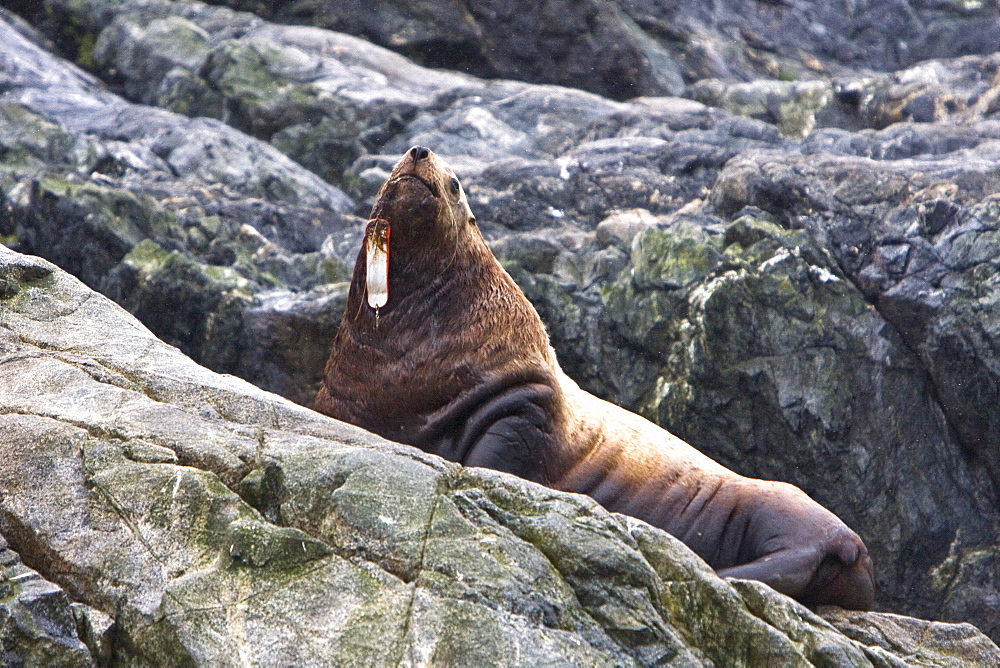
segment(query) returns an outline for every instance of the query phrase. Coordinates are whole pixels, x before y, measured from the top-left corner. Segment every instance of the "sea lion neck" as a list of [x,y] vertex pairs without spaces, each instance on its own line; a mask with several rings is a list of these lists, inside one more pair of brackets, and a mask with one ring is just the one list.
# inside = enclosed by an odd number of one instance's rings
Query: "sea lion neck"
[[[424,329],[438,322],[465,323],[467,312],[475,311],[475,303],[454,299],[453,294],[481,295],[491,291],[491,285],[503,280],[503,271],[481,237],[469,243],[456,244],[445,241],[438,243],[414,243],[398,232],[391,225],[390,253],[387,303],[376,311],[366,301],[367,256],[362,248],[355,265],[344,322],[378,338],[386,331],[398,332],[402,329]],[[391,324],[390,330],[381,329],[381,323]]]

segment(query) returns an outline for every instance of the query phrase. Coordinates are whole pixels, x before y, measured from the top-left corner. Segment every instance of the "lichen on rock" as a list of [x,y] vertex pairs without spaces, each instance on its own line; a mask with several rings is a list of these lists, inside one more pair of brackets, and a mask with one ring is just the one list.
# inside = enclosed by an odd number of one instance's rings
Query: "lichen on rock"
[[[998,161],[997,8],[989,3],[884,4],[846,9],[841,4],[721,2],[712,7],[629,2],[532,5],[374,2],[303,3],[46,0],[42,3],[8,2],[0,17],[5,66],[0,74],[0,244],[44,256],[138,316],[155,335],[218,372],[232,373],[303,405],[311,401],[340,315],[370,202],[400,153],[417,142],[448,155],[491,246],[542,315],[563,367],[586,389],[652,418],[742,474],[793,481],[849,522],[876,556],[880,610],[977,625],[997,640],[998,545],[997,299]],[[411,639],[406,660],[497,661],[506,646],[533,657],[549,651],[581,664],[675,661],[760,664],[770,656],[848,664],[858,656],[840,643],[825,656],[819,627],[790,641],[745,627],[746,655],[726,654],[724,620],[743,625],[756,589],[689,577],[669,560],[640,551],[675,599],[642,598],[646,616],[591,601],[573,608],[578,590],[561,573],[544,575],[551,604],[529,594],[538,572],[524,569],[508,584],[489,583],[502,566],[535,563],[541,547],[485,521],[507,503],[479,495],[467,474],[407,451],[404,465],[359,434],[238,384],[203,375],[94,293],[70,289],[52,265],[5,253],[0,289],[3,419],[27,431],[67,456],[30,461],[78,481],[84,451],[125,471],[178,471],[236,516],[249,565],[226,556],[232,541],[209,550],[242,577],[224,581],[214,564],[176,585],[180,601],[220,595],[220,608],[186,609],[133,637],[157,607],[144,600],[131,618],[106,601],[131,600],[126,577],[103,600],[85,599],[60,560],[64,544],[36,552],[26,530],[5,535],[28,565],[75,603],[78,639],[100,663],[114,638],[117,656],[136,656],[140,645],[173,661],[200,661],[217,641],[193,636],[195,626],[239,619],[256,632],[278,618],[248,616],[257,576],[317,570],[302,582],[354,582],[365,602],[341,627],[344,651],[391,664],[405,655],[379,634]],[[963,627],[835,617],[874,664],[948,662],[913,649],[924,632],[972,663]],[[430,525],[461,536],[440,540],[463,557],[434,575],[421,561]],[[457,623],[492,630],[479,655],[446,630]],[[291,528],[313,537],[302,561],[279,567],[272,559],[294,552]],[[568,35],[587,34],[567,62]],[[393,615],[404,608],[421,618],[408,626]]]

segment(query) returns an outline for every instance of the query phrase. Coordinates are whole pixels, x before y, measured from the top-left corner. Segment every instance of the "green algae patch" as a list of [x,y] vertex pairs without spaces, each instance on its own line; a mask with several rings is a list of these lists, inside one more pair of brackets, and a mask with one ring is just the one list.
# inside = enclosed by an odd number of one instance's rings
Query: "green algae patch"
[[638,290],[659,289],[673,290],[683,288],[703,279],[719,267],[721,260],[721,240],[716,236],[709,235],[698,226],[682,223],[666,229],[651,228],[639,234],[633,245],[634,270],[632,280]]

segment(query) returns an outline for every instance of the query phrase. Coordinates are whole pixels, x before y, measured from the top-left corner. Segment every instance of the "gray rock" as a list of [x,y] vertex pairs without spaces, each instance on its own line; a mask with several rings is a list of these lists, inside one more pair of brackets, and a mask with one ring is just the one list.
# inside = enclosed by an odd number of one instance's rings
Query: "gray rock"
[[445,2],[428,1],[403,3],[392,0],[378,0],[374,3],[349,2],[333,3],[318,1],[262,3],[233,0],[221,3],[240,9],[261,12],[264,16],[282,22],[301,23],[356,34],[434,66],[467,70],[479,75],[577,87],[620,100],[646,94],[676,94],[684,88],[679,66],[669,50],[643,30],[619,4],[593,1],[571,2],[564,0],[539,4],[477,0],[459,7]]
[[[883,129],[900,122],[965,124],[984,119],[995,119],[1000,111],[1000,79],[997,75],[1000,64],[1000,56],[993,54],[921,62],[909,68],[888,74],[844,74],[830,79],[787,82],[766,80],[733,83],[715,79],[697,81],[688,87],[687,95],[706,104],[775,124],[786,137],[804,137],[817,127],[835,127],[855,131],[865,128]],[[962,132],[959,126],[952,133]]]
[[[995,661],[993,647],[988,643],[983,643],[983,637],[969,624],[943,624],[931,622],[919,622],[884,613],[873,613],[859,614],[833,607],[826,607],[818,610],[818,614],[847,636],[864,644],[873,651],[878,648],[892,652],[898,652],[933,664],[945,666],[985,666]],[[935,647],[939,643],[949,648],[947,655],[938,655]],[[928,644],[927,638],[934,639]]]
[[78,632],[79,619],[89,614],[100,615],[98,611],[78,603],[74,603],[64,590],[52,582],[45,579],[36,571],[24,565],[19,555],[11,549],[4,538],[0,535],[0,659],[4,666],[54,665],[69,666],[94,666],[97,658],[89,644],[85,645]]
[[92,50],[86,58],[97,72],[120,81],[125,95],[136,102],[160,106],[194,117],[214,117],[253,136],[269,141],[303,165],[328,180],[339,179],[344,169],[365,151],[376,150],[394,136],[419,109],[435,104],[437,97],[454,88],[478,84],[471,77],[421,68],[400,56],[352,36],[313,29],[269,24],[251,15],[194,3],[179,4],[163,0],[138,3],[100,2],[48,4],[52,19],[71,23],[87,34]]
[[[252,140],[224,124],[202,119],[192,120],[151,107],[137,107],[107,92],[92,77],[69,65],[59,61],[4,23],[0,27],[8,47],[5,57],[3,103],[18,105],[56,126],[52,131],[110,142],[107,158],[86,146],[75,146],[76,153],[65,157],[67,161],[93,161],[90,168],[111,168],[166,172],[224,185],[243,195],[341,211],[351,207],[351,201],[340,191],[301,169],[272,147]],[[120,164],[99,165],[101,157]]]
[[[968,123],[976,119],[996,118],[1000,110],[1000,85],[996,75],[1000,67],[1000,56],[994,54],[923,61],[898,72],[857,77],[846,76],[834,82],[836,108],[821,112],[820,124],[844,126],[852,120],[866,127],[881,129],[899,121]],[[838,112],[847,116],[847,121],[837,119]],[[1000,49],[999,41],[993,50]]]
[[648,95],[677,94],[681,85],[712,77],[728,81],[819,79],[854,68],[892,72],[926,59],[992,53],[998,49],[998,11],[994,3],[950,2],[927,3],[896,0],[868,6],[844,1],[818,5],[801,0],[751,3],[728,0],[711,4],[628,0],[609,2],[501,2],[478,0],[460,6],[441,1],[332,2],[324,0],[217,0],[221,4],[253,12],[282,23],[302,23],[356,34],[435,66],[466,70],[480,75],[573,86],[619,99]]
[[[735,469],[763,478],[787,477],[854,526],[860,527],[877,566],[882,605],[891,610],[907,609],[952,620],[953,613],[941,604],[961,590],[987,608],[992,597],[980,597],[982,579],[996,567],[996,550],[991,546],[999,518],[988,502],[992,489],[982,466],[965,458],[921,363],[903,339],[844,274],[830,253],[815,245],[809,232],[784,229],[764,219],[744,214],[720,234],[712,234],[705,218],[677,218],[668,229],[651,229],[636,239],[632,254],[633,269],[604,294],[612,331],[626,340],[629,348],[643,351],[655,371],[638,402],[642,412],[692,442],[710,444],[713,455]],[[905,545],[920,545],[920,559],[895,560],[893,555],[911,552]],[[987,629],[998,613],[980,608]],[[956,514],[966,519],[959,530],[951,520]]]
[[[917,650],[853,641],[802,606],[758,583],[721,580],[679,541],[643,523],[608,513],[585,497],[558,493],[501,473],[459,467],[308,411],[236,378],[214,374],[157,339],[125,311],[47,262],[0,249],[0,276],[11,287],[0,302],[0,528],[3,538],[0,613],[29,609],[36,617],[0,616],[5,662],[90,665],[98,659],[115,665],[392,664],[570,663],[576,665],[939,665],[956,657],[1000,660],[1000,649],[969,626],[934,625]],[[905,618],[857,614],[843,622],[852,631],[888,626],[899,638],[914,637],[929,624]],[[31,618],[62,634],[8,645],[7,638]],[[56,604],[39,607],[39,587],[24,587],[21,564],[11,547],[38,567],[28,575]],[[61,654],[39,654],[59,640]]]
[[834,88],[827,82],[816,80],[800,82],[762,81],[747,83],[728,84],[716,79],[705,79],[697,82],[690,87],[688,94],[694,99],[711,106],[723,108],[734,113],[764,120],[777,126],[784,136],[805,137],[816,127],[816,115],[834,101]]
[[[995,482],[1000,481],[1000,459],[994,446],[997,429],[990,412],[977,409],[994,401],[997,376],[984,345],[995,338],[996,315],[992,309],[992,277],[996,270],[994,240],[999,223],[996,199],[1000,184],[996,171],[996,123],[982,124],[981,144],[970,149],[923,158],[917,171],[909,160],[873,160],[836,156],[781,159],[777,164],[768,157],[750,155],[731,164],[720,177],[715,203],[721,210],[773,202],[776,187],[788,198],[777,207],[770,206],[772,214],[795,221],[825,240],[839,267],[864,293],[885,320],[894,326],[928,371],[936,395],[963,448],[979,457]],[[757,168],[759,159],[768,160],[769,172],[762,175]],[[810,165],[800,178],[791,176],[805,161]]]
[[[252,327],[242,328],[243,317],[262,312],[253,295],[267,289],[305,290],[347,278],[359,232],[357,219],[343,212],[353,206],[350,199],[270,146],[214,120],[186,118],[160,109],[132,104],[106,91],[96,80],[31,43],[0,22],[0,30],[10,50],[0,75],[4,91],[0,99],[4,214],[0,234],[5,242],[42,253],[139,314],[159,335],[216,368],[234,372],[244,364],[240,340],[252,335]],[[290,384],[280,375],[272,377],[256,366],[260,384],[280,388]],[[326,336],[316,341],[317,350],[326,350]],[[345,243],[350,252],[339,254]]]

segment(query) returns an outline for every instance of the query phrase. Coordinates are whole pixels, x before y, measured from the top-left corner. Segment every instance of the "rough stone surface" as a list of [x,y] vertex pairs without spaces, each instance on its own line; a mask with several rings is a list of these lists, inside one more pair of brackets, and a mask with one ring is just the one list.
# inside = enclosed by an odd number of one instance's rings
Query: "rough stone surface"
[[758,583],[722,580],[677,540],[636,520],[608,513],[585,497],[558,493],[504,474],[460,467],[313,413],[233,377],[214,374],[160,341],[125,311],[50,264],[0,248],[0,275],[9,288],[0,302],[0,634],[5,665],[112,665],[521,664],[539,661],[577,665],[939,665],[958,656],[1000,660],[1000,650],[975,629],[872,614],[842,615],[846,627],[863,640],[852,640],[802,606]]
[[[346,278],[359,234],[350,199],[267,144],[251,138],[218,121],[189,118],[151,107],[133,104],[106,91],[96,80],[31,43],[4,23],[0,30],[9,47],[0,76],[4,91],[0,99],[0,142],[3,146],[0,240],[39,250],[95,288],[114,297],[138,315],[162,337],[206,363],[223,370],[262,369],[256,354],[245,359],[237,343],[258,330],[286,327],[280,293],[315,290],[319,302],[337,297],[326,285]],[[251,299],[258,292],[274,293],[266,304],[279,304],[274,311]],[[329,324],[316,335],[325,342],[329,335]]]
[[[344,301],[345,283],[371,199],[400,153],[418,141],[443,154],[459,172],[482,230],[546,322],[563,367],[588,390],[644,414],[742,474],[792,481],[846,520],[871,547],[877,570],[880,610],[973,625],[1000,639],[1000,426],[995,409],[1000,385],[997,242],[1000,225],[1000,101],[994,4],[965,2],[872,4],[716,3],[717,16],[698,4],[624,3],[616,6],[664,50],[682,49],[685,97],[644,97],[624,102],[569,88],[476,78],[466,73],[430,69],[358,38],[309,27],[283,25],[223,7],[155,0],[46,0],[43,11],[11,1],[42,33],[13,18],[1,25],[0,242],[54,261],[138,315],[156,334],[217,371],[234,373],[300,403],[310,402]],[[264,17],[316,24],[333,3],[255,4]],[[442,4],[373,3],[401,11],[394,31],[413,38],[415,7],[439,8],[426,15],[460,33]],[[262,473],[249,475],[240,495],[278,484]],[[19,293],[19,283],[0,280],[0,297]]]
[[256,13],[278,22],[306,24],[359,35],[432,65],[471,71],[477,74],[572,86],[620,99],[646,95],[677,94],[683,85],[711,77],[731,82],[759,80],[822,80],[854,68],[893,72],[927,59],[996,52],[1000,43],[1000,11],[995,3],[976,1],[927,2],[900,0],[873,3],[844,0],[819,4],[802,0],[775,2],[743,2],[736,0],[700,4],[673,0],[616,0],[612,2],[555,0],[545,2],[476,0],[458,4],[441,0],[360,2],[356,0],[217,0],[221,4]]
[[43,579],[39,573],[25,566],[17,553],[12,550],[0,535],[0,663],[5,666],[34,666],[49,665],[72,666],[92,666],[101,649],[98,645],[88,646],[81,637],[80,624],[85,615],[101,615],[98,611],[72,601],[65,591],[53,582]]
[[238,9],[253,11],[282,23],[303,23],[357,35],[415,58],[428,65],[469,71],[481,76],[506,78],[576,87],[619,99],[646,94],[678,94],[685,85],[676,54],[641,28],[634,18],[618,3],[595,0],[550,0],[543,3],[475,1],[460,4],[436,1],[400,2],[396,0],[377,0],[373,3],[312,1],[300,2],[267,2],[228,0],[219,3]]

